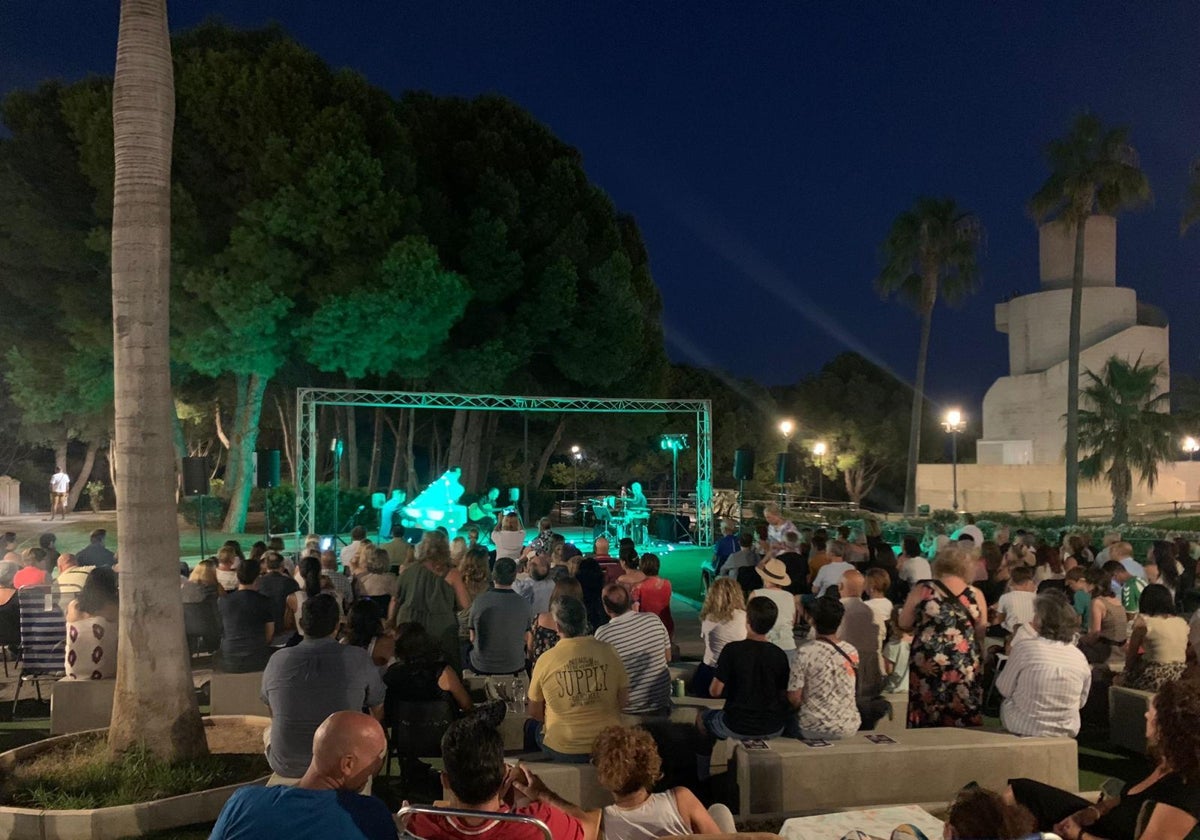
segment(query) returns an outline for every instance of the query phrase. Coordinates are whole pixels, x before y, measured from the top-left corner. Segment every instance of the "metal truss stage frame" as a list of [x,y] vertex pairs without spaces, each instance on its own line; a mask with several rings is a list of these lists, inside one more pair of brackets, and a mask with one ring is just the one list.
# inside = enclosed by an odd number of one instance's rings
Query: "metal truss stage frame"
[[296,440],[297,455],[296,527],[299,538],[312,531],[316,489],[315,456],[317,449],[317,409],[321,405],[403,409],[432,409],[504,411],[522,413],[543,413],[694,414],[696,423],[696,480],[697,544],[707,546],[714,541],[712,506],[712,400],[669,400],[665,399],[565,397],[533,397],[363,390],[302,388],[297,390]]

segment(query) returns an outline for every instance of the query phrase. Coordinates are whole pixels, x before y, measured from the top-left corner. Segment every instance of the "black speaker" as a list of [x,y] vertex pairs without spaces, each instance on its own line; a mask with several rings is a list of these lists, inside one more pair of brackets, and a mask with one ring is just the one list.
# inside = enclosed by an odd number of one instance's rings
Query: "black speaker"
[[278,487],[280,483],[280,450],[276,449],[269,450],[258,450],[257,455],[257,487],[261,489],[269,489]]
[[206,457],[184,457],[182,463],[183,492],[185,496],[209,495],[209,471]]
[[785,484],[789,482],[793,474],[792,457],[789,453],[778,453],[776,465],[776,484]]
[[754,479],[754,465],[755,458],[753,449],[744,447],[736,450],[734,454],[733,479],[740,481],[749,481]]

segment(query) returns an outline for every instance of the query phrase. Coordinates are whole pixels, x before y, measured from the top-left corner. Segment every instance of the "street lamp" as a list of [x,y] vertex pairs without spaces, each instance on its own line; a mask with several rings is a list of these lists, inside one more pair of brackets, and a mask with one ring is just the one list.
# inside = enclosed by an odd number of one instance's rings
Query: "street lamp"
[[1196,451],[1200,451],[1200,442],[1195,438],[1191,436],[1186,436],[1181,445],[1184,452],[1188,453],[1189,457],[1189,460],[1195,460]]
[[952,409],[946,412],[942,425],[945,431],[952,435],[952,474],[953,496],[953,508],[956,512],[959,507],[957,491],[957,437],[965,428],[965,419],[961,411],[957,409]]
[[779,485],[779,504],[781,508],[786,507],[785,481],[787,477],[790,454],[790,444],[791,436],[795,429],[795,422],[790,419],[783,419],[778,423],[778,428],[784,439],[784,450],[777,463],[777,477]]
[[578,474],[578,466],[584,455],[581,449],[578,445],[573,445],[570,450],[572,456],[573,474],[573,492],[577,505],[578,501],[578,484],[577,480]]
[[812,453],[817,464],[818,470],[819,501],[823,503],[823,459],[828,447],[824,442],[818,441],[813,446]]

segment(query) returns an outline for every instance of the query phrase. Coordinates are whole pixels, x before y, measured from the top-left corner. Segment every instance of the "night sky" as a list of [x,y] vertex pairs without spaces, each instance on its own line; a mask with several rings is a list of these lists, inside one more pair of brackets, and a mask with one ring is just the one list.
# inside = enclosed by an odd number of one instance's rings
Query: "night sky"
[[[910,380],[916,363],[917,319],[898,303],[880,301],[871,285],[879,266],[879,246],[893,218],[922,194],[949,195],[981,217],[987,236],[981,291],[958,310],[938,306],[930,365],[930,394],[978,416],[978,401],[992,380],[1008,371],[1005,338],[993,329],[993,305],[1011,292],[1037,287],[1036,231],[1023,208],[1047,173],[1041,150],[1084,107],[1112,123],[1127,123],[1155,193],[1153,207],[1124,216],[1119,226],[1118,281],[1171,315],[1173,370],[1194,373],[1200,369],[1200,337],[1197,332],[1200,229],[1181,240],[1177,230],[1189,162],[1200,155],[1200,3],[879,3],[491,2],[170,2],[173,29],[187,28],[212,14],[243,28],[275,21],[333,65],[352,67],[395,95],[411,88],[467,96],[493,91],[514,99],[582,152],[588,173],[642,226],[664,302],[668,350],[673,360],[719,368],[771,384],[791,383],[845,349],[858,350]],[[0,93],[47,79],[113,71],[118,4],[3,0],[0,4]]]

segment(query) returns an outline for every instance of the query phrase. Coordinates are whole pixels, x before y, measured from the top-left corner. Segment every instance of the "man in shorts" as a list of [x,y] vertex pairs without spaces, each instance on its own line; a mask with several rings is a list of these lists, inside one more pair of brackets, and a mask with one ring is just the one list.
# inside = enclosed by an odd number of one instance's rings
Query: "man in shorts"
[[60,464],[50,479],[50,485],[52,504],[50,515],[46,521],[53,521],[56,512],[65,520],[70,484],[70,477]]

